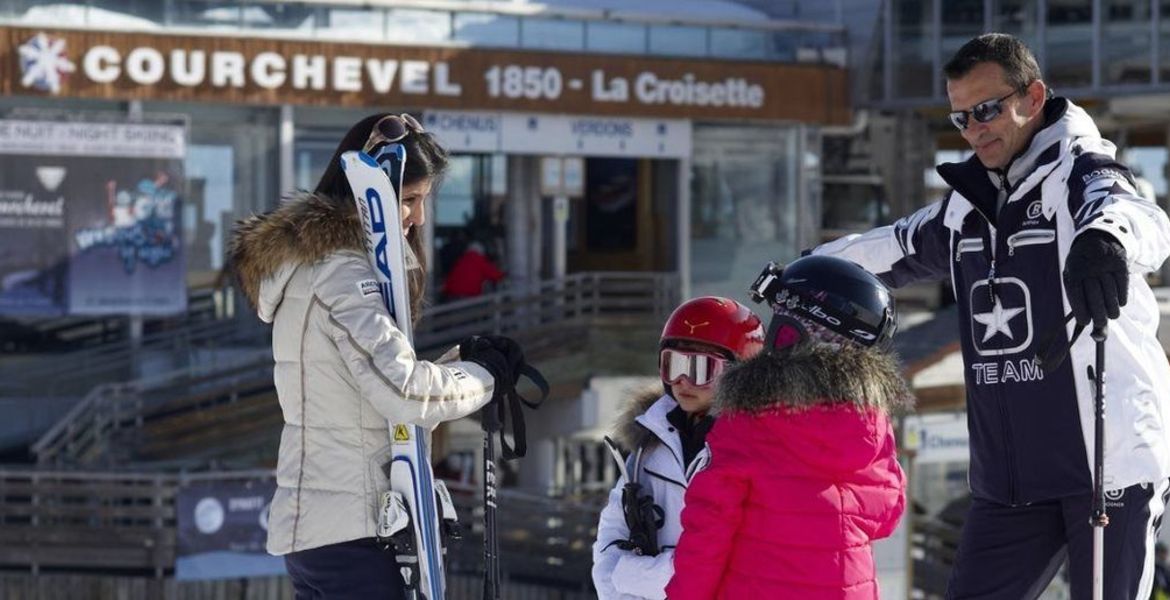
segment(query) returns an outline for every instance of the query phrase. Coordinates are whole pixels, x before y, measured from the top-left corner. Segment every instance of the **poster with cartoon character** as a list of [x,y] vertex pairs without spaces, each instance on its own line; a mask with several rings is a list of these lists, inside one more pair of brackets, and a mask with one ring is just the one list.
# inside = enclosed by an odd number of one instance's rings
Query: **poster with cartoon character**
[[[80,315],[130,315],[165,316],[186,310],[186,280],[181,221],[181,206],[186,130],[182,126],[0,120],[0,158],[5,166],[0,172],[0,314],[27,316]],[[66,142],[71,138],[85,141],[71,146]]]

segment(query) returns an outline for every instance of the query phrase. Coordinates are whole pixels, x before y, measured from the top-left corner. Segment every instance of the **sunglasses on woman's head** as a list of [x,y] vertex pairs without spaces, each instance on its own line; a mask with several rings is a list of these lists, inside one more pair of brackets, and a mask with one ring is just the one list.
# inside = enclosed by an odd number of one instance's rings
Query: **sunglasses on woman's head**
[[425,130],[419,121],[407,113],[399,115],[388,115],[376,122],[362,151],[368,154],[375,149],[384,144],[394,143],[406,138],[409,132],[424,133]]
[[949,113],[949,118],[953,125],[961,131],[966,130],[970,124],[969,116],[974,118],[978,123],[987,123],[998,117],[1003,111],[1003,105],[1004,101],[1023,90],[1018,91],[1014,91],[1000,98],[986,101],[978,104],[973,107],[968,111],[955,111]]

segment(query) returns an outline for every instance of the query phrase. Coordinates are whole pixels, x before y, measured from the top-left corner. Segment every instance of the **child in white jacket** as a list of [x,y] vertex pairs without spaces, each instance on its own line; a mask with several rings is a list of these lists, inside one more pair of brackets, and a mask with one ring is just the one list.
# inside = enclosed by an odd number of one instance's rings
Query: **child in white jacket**
[[661,527],[651,526],[653,550],[648,554],[638,547],[636,531],[632,536],[623,504],[627,482],[624,477],[617,482],[601,515],[594,550],[593,581],[600,600],[664,599],[666,586],[673,574],[673,549],[681,533],[680,516],[689,476],[703,459],[704,439],[714,420],[707,413],[713,399],[716,381],[728,363],[753,357],[762,347],[764,332],[760,319],[745,306],[727,298],[702,297],[680,304],[667,321],[660,340],[660,370],[665,394],[654,393],[635,400],[624,414],[617,436],[630,454],[625,466],[631,478],[639,482],[643,495],[657,507],[648,521],[661,521]]

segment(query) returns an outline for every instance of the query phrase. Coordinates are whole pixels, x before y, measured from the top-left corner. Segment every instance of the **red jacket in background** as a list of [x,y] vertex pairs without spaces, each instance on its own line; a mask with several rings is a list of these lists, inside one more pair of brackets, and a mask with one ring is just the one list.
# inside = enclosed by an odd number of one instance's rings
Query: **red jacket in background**
[[469,247],[455,262],[443,285],[443,293],[449,297],[464,298],[476,297],[482,294],[485,282],[500,282],[506,276],[484,254],[473,247]]
[[876,351],[851,348],[833,349],[804,347],[788,353],[768,352],[728,370],[720,381],[716,404],[721,412],[707,439],[711,454],[709,464],[690,481],[681,518],[683,530],[674,558],[675,575],[666,589],[669,600],[784,598],[807,600],[869,600],[879,598],[871,541],[891,535],[903,512],[905,479],[896,457],[896,445],[887,409],[910,401],[894,359]]

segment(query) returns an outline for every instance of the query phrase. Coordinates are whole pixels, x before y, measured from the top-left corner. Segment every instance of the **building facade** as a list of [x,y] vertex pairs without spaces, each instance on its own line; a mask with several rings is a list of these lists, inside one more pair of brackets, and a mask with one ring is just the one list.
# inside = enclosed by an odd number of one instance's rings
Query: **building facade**
[[[850,123],[845,31],[839,26],[763,18],[745,6],[732,5],[718,18],[709,14],[666,16],[516,4],[463,7],[449,2],[299,2],[93,1],[47,5],[15,0],[0,3],[0,117],[30,122],[115,121],[180,124],[186,128],[182,225],[188,284],[211,282],[220,272],[231,224],[238,218],[270,208],[295,189],[312,189],[347,127],[369,113],[381,111],[413,113],[452,151],[453,161],[425,227],[436,288],[458,247],[472,239],[483,243],[517,286],[589,269],[678,272],[686,295],[741,293],[767,259],[788,259],[817,240],[820,221],[820,128]],[[17,155],[0,153],[0,164]]]

